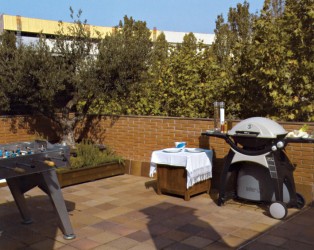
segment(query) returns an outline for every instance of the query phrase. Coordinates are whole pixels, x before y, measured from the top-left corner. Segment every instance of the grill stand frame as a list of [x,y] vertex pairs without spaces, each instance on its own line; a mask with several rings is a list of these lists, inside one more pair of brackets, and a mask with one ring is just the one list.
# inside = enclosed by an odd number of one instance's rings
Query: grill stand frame
[[[301,209],[305,204],[304,198],[296,192],[296,189],[293,174],[295,168],[286,154],[284,148],[289,143],[313,143],[314,139],[295,138],[277,139],[276,138],[272,139],[270,144],[263,149],[253,151],[240,148],[231,140],[227,134],[216,132],[204,132],[200,134],[210,137],[216,137],[225,140],[231,147],[224,161],[223,169],[221,174],[220,181],[219,194],[217,202],[218,206],[222,206],[228,198],[236,198],[237,196],[235,191],[231,197],[226,197],[226,187],[230,177],[230,172],[238,170],[234,167],[233,163],[250,162],[256,163],[264,167],[268,168],[272,183],[272,187],[275,195],[275,201],[269,200],[264,201],[272,204],[276,203],[274,207],[281,205],[285,211],[288,207],[295,207]],[[289,193],[290,201],[286,204],[283,200],[283,187],[285,183]],[[279,141],[283,143],[283,147],[279,148],[276,146]],[[287,213],[283,213],[282,217],[276,219],[282,219],[286,217]],[[272,209],[268,211],[272,214]],[[275,218],[277,217],[270,214]]]

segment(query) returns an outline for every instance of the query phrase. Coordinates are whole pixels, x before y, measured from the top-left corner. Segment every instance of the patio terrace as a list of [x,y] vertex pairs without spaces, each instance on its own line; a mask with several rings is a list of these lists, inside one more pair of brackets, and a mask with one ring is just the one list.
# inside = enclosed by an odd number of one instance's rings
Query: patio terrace
[[289,215],[283,222],[271,218],[266,214],[265,206],[240,203],[232,200],[228,201],[224,207],[218,207],[212,198],[214,193],[195,196],[189,201],[184,201],[182,197],[166,195],[157,195],[155,191],[155,180],[150,178],[125,174],[82,184],[63,188],[62,191],[77,238],[73,240],[64,240],[62,233],[58,227],[55,215],[49,199],[40,189],[36,188],[26,193],[27,201],[32,213],[34,223],[29,225],[20,224],[21,218],[8,187],[0,187],[0,249],[48,249],[61,249],[65,250],[84,249],[141,249],[145,250],[154,249],[302,249],[314,249],[314,209],[313,205],[307,206],[300,211],[296,209],[289,209]]

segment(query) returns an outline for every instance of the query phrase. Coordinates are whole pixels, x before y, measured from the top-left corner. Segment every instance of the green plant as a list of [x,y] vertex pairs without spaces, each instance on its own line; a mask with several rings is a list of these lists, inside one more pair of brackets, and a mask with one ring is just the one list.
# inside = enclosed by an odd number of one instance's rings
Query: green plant
[[105,163],[114,162],[118,162],[123,164],[123,159],[119,156],[116,155],[111,149],[107,148],[103,150],[102,150],[96,145],[90,142],[90,141],[85,140],[80,143],[76,145],[76,152],[75,150],[76,156],[71,156],[70,159],[70,168],[74,169],[78,168],[91,167],[99,165]]

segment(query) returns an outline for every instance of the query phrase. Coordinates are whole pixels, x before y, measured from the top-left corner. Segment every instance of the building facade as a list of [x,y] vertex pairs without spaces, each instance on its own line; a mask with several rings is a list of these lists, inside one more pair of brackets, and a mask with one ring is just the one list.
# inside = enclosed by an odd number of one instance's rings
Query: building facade
[[[59,21],[46,20],[12,15],[2,14],[0,17],[0,34],[4,31],[10,31],[15,32],[19,40],[25,43],[31,42],[37,40],[39,34],[43,34],[49,37],[53,37],[59,29]],[[167,42],[174,44],[182,43],[184,35],[190,32],[161,31],[154,28],[151,32],[152,41],[156,41],[157,36],[164,32]],[[90,25],[86,25],[87,29],[89,29],[91,33],[91,37],[98,38],[97,31],[103,36],[110,34],[114,31],[115,27],[96,26]],[[214,34],[193,33],[198,41],[202,41],[205,45],[211,45],[214,40]],[[65,29],[75,24],[67,22],[63,22]]]

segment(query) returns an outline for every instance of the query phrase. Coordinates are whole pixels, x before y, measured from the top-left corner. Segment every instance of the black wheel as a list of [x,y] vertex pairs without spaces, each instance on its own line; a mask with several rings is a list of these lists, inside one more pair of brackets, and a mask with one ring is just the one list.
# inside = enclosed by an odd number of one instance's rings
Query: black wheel
[[297,198],[296,203],[296,208],[301,209],[303,208],[305,204],[305,200],[303,196],[301,194],[297,193],[296,194],[296,200]]
[[217,205],[220,206],[222,206],[224,203],[224,198],[219,197],[217,201]]
[[287,205],[285,203],[277,201],[272,203],[271,204],[269,208],[269,212],[272,218],[279,219],[279,220],[283,219],[287,216],[288,208],[287,210]]

